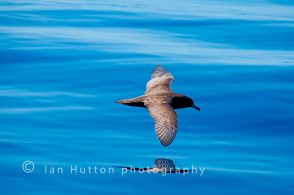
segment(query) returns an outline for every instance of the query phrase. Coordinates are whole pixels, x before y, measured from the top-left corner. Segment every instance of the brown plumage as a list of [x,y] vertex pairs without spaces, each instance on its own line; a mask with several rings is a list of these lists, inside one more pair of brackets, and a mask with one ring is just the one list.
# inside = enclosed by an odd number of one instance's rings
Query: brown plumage
[[115,101],[118,103],[130,106],[145,107],[148,111],[154,122],[155,126],[155,131],[157,136],[159,140],[162,145],[167,146],[171,144],[175,138],[177,130],[177,115],[174,109],[184,108],[188,107],[192,107],[200,111],[200,108],[195,105],[192,99],[184,95],[173,93],[170,87],[170,83],[174,80],[173,76],[161,66],[157,65],[153,71],[151,76],[151,80],[147,84],[145,94],[141,96],[134,98],[123,100]]

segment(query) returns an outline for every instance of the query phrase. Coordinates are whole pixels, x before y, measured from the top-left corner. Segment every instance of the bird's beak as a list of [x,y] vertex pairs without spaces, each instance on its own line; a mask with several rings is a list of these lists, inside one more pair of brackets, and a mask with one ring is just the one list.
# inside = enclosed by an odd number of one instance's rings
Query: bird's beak
[[200,111],[200,107],[196,106],[197,105],[192,105],[192,107],[198,110],[199,111]]

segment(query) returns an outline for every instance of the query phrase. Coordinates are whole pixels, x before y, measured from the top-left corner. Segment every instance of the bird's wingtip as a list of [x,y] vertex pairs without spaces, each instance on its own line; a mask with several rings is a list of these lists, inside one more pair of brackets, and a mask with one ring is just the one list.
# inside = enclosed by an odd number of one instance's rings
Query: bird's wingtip
[[160,77],[165,76],[169,76],[173,78],[171,74],[164,68],[159,63],[153,70],[152,72],[151,79]]
[[169,146],[172,142],[168,143],[162,142],[160,140],[161,145],[165,147]]
[[162,65],[161,64],[157,64],[155,67],[155,71],[157,69],[164,69]]

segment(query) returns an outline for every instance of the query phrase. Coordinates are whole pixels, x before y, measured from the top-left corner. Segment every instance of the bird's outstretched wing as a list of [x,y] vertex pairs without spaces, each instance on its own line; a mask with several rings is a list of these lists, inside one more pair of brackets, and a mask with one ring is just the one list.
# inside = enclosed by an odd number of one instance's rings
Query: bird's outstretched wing
[[159,140],[162,145],[167,146],[171,144],[175,138],[177,130],[177,115],[176,113],[170,105],[166,103],[150,103],[146,105],[146,106],[150,115],[153,119],[155,126],[155,131],[157,136]]
[[146,91],[145,94],[152,93],[154,94],[159,93],[171,93],[172,91],[170,87],[170,84],[174,78],[173,78],[172,74],[171,74],[162,67],[163,66],[157,65],[155,69],[153,71],[151,76],[151,80],[147,83],[146,87]]

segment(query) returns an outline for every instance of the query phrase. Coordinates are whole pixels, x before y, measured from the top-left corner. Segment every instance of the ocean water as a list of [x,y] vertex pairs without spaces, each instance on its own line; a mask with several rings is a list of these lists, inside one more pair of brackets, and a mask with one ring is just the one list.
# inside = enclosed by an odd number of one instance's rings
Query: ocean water
[[[31,1],[1,0],[0,6],[0,194],[164,194],[294,194],[294,188],[294,21],[294,4],[291,0],[229,1],[220,0],[212,1],[183,0],[161,1],[86,1],[53,0]],[[145,109],[114,104],[116,100],[134,97],[143,94],[151,73],[156,64],[160,64],[173,74],[175,79],[172,84],[173,91],[191,96],[201,108],[201,112],[191,109],[178,110],[178,133],[173,143],[167,147],[161,146],[155,135],[152,120]],[[155,160],[169,164],[174,163],[178,169],[189,169],[190,173],[145,173],[126,169],[121,167],[145,168],[154,166]]]

